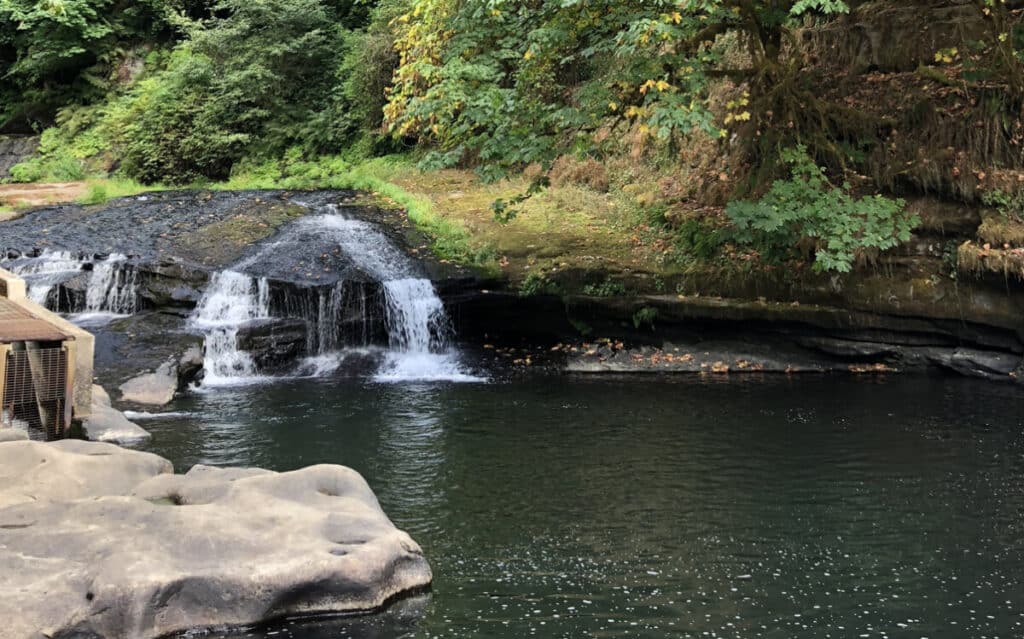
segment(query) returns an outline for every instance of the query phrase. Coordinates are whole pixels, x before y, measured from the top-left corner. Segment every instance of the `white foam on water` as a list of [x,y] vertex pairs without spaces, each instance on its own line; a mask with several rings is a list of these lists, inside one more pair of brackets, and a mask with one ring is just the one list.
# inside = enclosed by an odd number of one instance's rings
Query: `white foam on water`
[[404,278],[383,282],[385,297],[385,318],[388,330],[390,350],[374,379],[379,382],[395,383],[419,381],[483,382],[487,379],[467,373],[463,368],[457,353],[451,344],[451,325],[443,304],[429,279]]
[[386,354],[384,362],[373,378],[375,382],[386,383],[434,382],[471,383],[487,383],[489,379],[465,372],[455,353],[396,352],[392,351]]
[[195,413],[189,412],[176,412],[174,411],[161,413],[157,413],[129,411],[122,412],[126,418],[133,421],[138,421],[153,420],[189,417],[195,415]]
[[348,354],[345,352],[332,352],[304,358],[299,362],[291,376],[301,378],[319,378],[331,375],[339,369],[346,359]]
[[131,316],[128,314],[124,314],[108,312],[85,312],[68,315],[68,318],[71,322],[83,328],[98,327],[104,326],[115,320],[125,318]]

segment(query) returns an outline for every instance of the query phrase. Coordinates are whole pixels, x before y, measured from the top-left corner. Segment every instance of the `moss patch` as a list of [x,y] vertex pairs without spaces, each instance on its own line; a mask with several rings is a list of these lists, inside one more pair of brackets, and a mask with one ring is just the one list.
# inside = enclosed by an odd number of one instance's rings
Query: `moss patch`
[[268,238],[286,223],[304,215],[307,210],[301,206],[277,202],[267,202],[258,198],[239,212],[229,218],[204,226],[181,240],[179,250],[186,256],[199,262],[209,264],[220,264],[232,262],[239,257],[247,247]]
[[[667,233],[646,224],[644,208],[630,191],[613,188],[609,194],[571,183],[552,187],[522,204],[518,217],[505,225],[495,220],[491,206],[496,199],[510,199],[528,188],[528,180],[521,178],[486,184],[469,171],[449,170],[425,173],[406,161],[375,162],[360,170],[399,188],[420,212],[428,211],[431,219],[426,228],[443,224],[462,231],[466,241],[479,251],[492,252],[503,274],[516,284],[523,282],[530,274],[541,273],[554,280],[565,281],[560,275],[585,270],[595,272],[609,271],[653,274],[679,270],[668,262],[669,240]],[[392,195],[378,190],[378,195]]]
[[997,212],[986,212],[983,216],[983,220],[977,234],[980,240],[993,246],[1006,249],[1018,247],[1024,247],[1024,222],[1013,216],[1004,215]]

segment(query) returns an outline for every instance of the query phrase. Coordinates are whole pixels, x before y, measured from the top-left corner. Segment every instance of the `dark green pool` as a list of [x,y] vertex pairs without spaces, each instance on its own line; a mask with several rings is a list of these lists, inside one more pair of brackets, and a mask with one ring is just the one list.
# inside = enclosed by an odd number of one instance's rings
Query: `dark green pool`
[[896,378],[886,380],[806,377],[719,381],[539,376],[501,384],[386,385],[348,380],[288,382],[217,391],[180,400],[172,409],[195,414],[143,423],[155,435],[150,449],[173,460],[180,471],[195,463],[262,466],[283,471],[326,461],[351,466],[365,475],[391,518],[421,543],[435,572],[434,592],[371,618],[284,623],[259,635],[309,637],[778,637],[1008,638],[1024,636],[1024,390],[956,379]]

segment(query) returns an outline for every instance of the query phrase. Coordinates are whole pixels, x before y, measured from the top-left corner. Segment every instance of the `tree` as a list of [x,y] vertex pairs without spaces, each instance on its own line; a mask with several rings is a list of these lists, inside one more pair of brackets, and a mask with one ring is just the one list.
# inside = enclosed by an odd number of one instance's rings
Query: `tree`
[[[748,86],[749,96],[729,122],[742,125],[756,162],[765,162],[796,142],[804,142],[814,155],[836,154],[830,135],[835,119],[850,116],[819,101],[803,75],[803,62],[793,33],[800,19],[810,13],[828,16],[849,10],[840,0],[653,0],[641,3],[589,0],[482,1],[415,0],[407,13],[394,21],[401,60],[385,113],[387,126],[398,136],[412,135],[436,145],[438,151],[428,158],[428,165],[441,166],[472,162],[491,175],[532,162],[548,163],[561,152],[600,152],[591,135],[615,118],[637,121],[642,129],[666,141],[699,129],[724,137],[723,127],[707,106],[707,91],[712,79],[726,75]],[[715,42],[731,33],[741,41],[749,64],[746,68],[723,68],[722,50]]]
[[0,127],[13,125],[20,128],[52,123],[54,115],[59,108],[72,103],[85,103],[101,99],[111,87],[111,75],[127,49],[138,41],[155,42],[172,40],[180,34],[181,12],[201,13],[205,3],[189,2],[180,5],[167,0],[0,0],[0,60],[5,62],[0,93],[5,98],[0,109]]
[[330,6],[320,0],[223,0],[212,7],[214,17],[190,31],[191,38],[176,49],[165,69],[138,84],[119,113],[120,126],[114,126],[124,150],[124,170],[142,181],[188,182],[200,178],[224,179],[237,161],[247,156],[280,156],[289,146],[307,144],[318,132],[316,114],[328,107],[335,78],[333,71],[341,63],[343,30]]

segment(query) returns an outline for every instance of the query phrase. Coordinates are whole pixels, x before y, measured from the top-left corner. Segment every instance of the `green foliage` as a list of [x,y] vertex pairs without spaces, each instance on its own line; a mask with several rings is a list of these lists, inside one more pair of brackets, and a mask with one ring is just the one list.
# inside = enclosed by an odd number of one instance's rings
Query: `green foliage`
[[676,245],[676,250],[685,260],[694,259],[706,262],[716,256],[727,238],[719,231],[698,220],[691,219],[683,222],[675,229]]
[[795,248],[808,239],[814,244],[814,268],[818,271],[850,272],[858,254],[868,250],[886,250],[910,239],[911,230],[920,222],[918,218],[905,212],[905,202],[879,196],[856,198],[848,193],[850,187],[836,188],[828,180],[823,169],[815,164],[803,146],[784,152],[783,159],[791,168],[792,179],[776,181],[766,195],[758,201],[740,201],[731,203],[726,211],[734,227],[735,239],[756,246],[768,257],[791,256]]
[[191,39],[177,48],[160,69],[137,84],[112,115],[112,127],[123,150],[123,172],[144,182],[165,181],[181,184],[203,179],[221,180],[230,176],[233,166],[244,157],[278,157],[293,145],[319,152],[333,144],[336,132],[316,116],[329,106],[336,77],[328,71],[339,66],[344,49],[337,44],[344,39],[335,21],[336,12],[320,0],[223,0],[213,7],[218,17],[191,31]]
[[41,123],[49,123],[58,109],[72,103],[94,101],[103,97],[117,81],[117,68],[126,56],[126,45],[141,37],[153,42],[166,42],[174,39],[187,19],[182,15],[190,3],[171,0],[145,0],[134,2],[123,0],[3,0],[0,4],[0,68],[5,68],[4,84],[0,86],[0,128],[11,123],[22,128]]
[[585,296],[600,297],[612,297],[624,295],[626,292],[625,286],[620,282],[608,278],[601,282],[596,284],[589,284],[583,287],[582,292]]
[[[822,17],[850,11],[842,0],[657,0],[630,4],[613,0],[540,0],[528,4],[499,0],[468,2],[448,0],[407,0],[408,11],[393,19],[396,46],[401,57],[385,109],[385,125],[399,138],[413,137],[430,149],[421,165],[425,170],[471,164],[486,178],[497,178],[518,167],[537,162],[546,168],[555,157],[570,152],[600,154],[605,146],[599,133],[610,122],[635,124],[641,134],[664,146],[676,145],[696,130],[722,138],[728,134],[709,107],[708,91],[712,77],[721,72],[722,50],[713,45],[719,36],[738,33],[754,63],[749,69],[728,69],[728,75],[751,84],[755,94],[725,121],[767,125],[773,114],[782,119],[815,97],[793,83],[801,65],[791,46],[784,64],[784,42],[790,39],[798,17],[813,13]],[[814,112],[794,122],[813,127]],[[801,130],[793,130],[788,136],[798,138]],[[817,118],[819,128],[828,118]]]
[[983,192],[981,197],[982,203],[997,210],[999,214],[1005,218],[1010,218],[1018,220],[1024,219],[1024,190],[1018,190],[1011,192],[996,189]]
[[643,307],[634,313],[632,318],[635,329],[639,329],[644,326],[649,326],[653,331],[654,327],[654,322],[658,316],[658,309],[651,307]]
[[106,186],[101,183],[89,185],[87,192],[79,201],[80,204],[89,205],[96,205],[106,203],[110,198]]
[[16,182],[34,182],[41,181],[62,182],[82,180],[86,174],[83,158],[79,157],[80,147],[70,143],[59,129],[49,129],[41,136],[39,149],[35,156],[12,167],[10,171],[12,180]]
[[538,295],[560,295],[562,291],[560,286],[542,274],[538,273],[529,273],[519,287],[519,295],[523,297],[528,297]]

